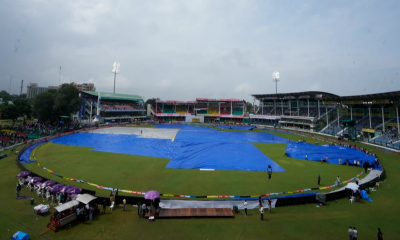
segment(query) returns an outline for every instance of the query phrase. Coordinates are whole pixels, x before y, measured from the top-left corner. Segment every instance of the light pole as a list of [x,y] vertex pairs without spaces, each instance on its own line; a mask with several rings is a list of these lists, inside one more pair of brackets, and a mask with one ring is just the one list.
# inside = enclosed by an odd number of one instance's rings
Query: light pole
[[277,84],[279,80],[279,72],[275,71],[272,73],[273,78],[273,82],[277,83],[276,84],[276,95],[277,93]]
[[114,62],[113,66],[112,73],[114,73],[114,89],[113,93],[115,94],[115,88],[116,78],[116,74],[119,73],[120,65],[120,63],[116,62]]

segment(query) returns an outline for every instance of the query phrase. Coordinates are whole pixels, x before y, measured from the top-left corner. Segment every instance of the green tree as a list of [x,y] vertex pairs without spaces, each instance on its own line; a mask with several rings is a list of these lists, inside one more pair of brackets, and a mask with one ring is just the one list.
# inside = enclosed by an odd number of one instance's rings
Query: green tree
[[32,110],[30,102],[25,98],[18,98],[14,100],[13,103],[17,108],[17,111],[19,115],[19,117],[24,117],[25,120],[25,115],[29,120],[31,117]]
[[48,91],[44,92],[37,95],[33,102],[34,115],[38,118],[39,121],[43,122],[50,121],[54,121],[55,119],[53,112],[53,109],[56,96],[56,92],[52,92]]
[[9,93],[3,90],[4,91],[0,91],[0,98],[4,99],[3,100],[3,102],[7,102],[12,100],[12,98]]
[[69,116],[74,113],[78,112],[81,104],[82,104],[82,98],[79,97],[79,92],[74,86],[67,84],[63,84],[59,89],[56,95],[55,102],[54,100],[53,113],[55,114],[55,118],[58,120],[60,116]]
[[12,104],[1,104],[3,105],[0,110],[1,111],[2,119],[10,119],[14,122],[18,117],[19,115],[18,110],[16,106]]
[[246,106],[245,104],[246,108],[246,112],[251,113],[252,113],[253,106],[250,102],[246,102]]

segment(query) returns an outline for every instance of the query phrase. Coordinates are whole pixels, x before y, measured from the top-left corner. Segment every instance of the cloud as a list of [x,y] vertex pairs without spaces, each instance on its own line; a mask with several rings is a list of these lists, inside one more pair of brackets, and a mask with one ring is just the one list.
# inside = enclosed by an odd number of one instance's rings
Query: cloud
[[38,1],[5,1],[0,10],[0,32],[5,33],[0,40],[0,90],[8,90],[9,78],[13,74],[12,93],[19,93],[20,79],[30,82],[38,82],[40,86],[58,85],[59,66],[62,66],[62,81],[93,82],[99,92],[113,92],[114,78],[111,69],[114,61],[121,62],[121,72],[117,75],[116,92],[174,100],[193,100],[198,97],[215,98],[238,98],[252,101],[251,93],[275,93],[271,72],[279,71],[282,79],[278,84],[278,92],[288,92],[318,90],[344,95],[392,91],[400,88],[400,47],[400,33],[392,30],[397,28],[396,21],[400,3],[371,1],[365,3],[353,2],[343,4],[339,2],[322,3],[317,0],[304,2],[287,0],[279,1],[255,1],[199,0],[109,1]]

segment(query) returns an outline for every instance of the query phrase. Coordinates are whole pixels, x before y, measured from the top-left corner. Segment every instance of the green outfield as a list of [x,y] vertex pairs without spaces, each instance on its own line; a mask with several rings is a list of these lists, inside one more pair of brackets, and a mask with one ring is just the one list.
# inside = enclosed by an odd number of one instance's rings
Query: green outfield
[[[376,150],[373,146],[361,145],[378,155],[386,168],[388,177],[379,190],[371,194],[374,203],[364,201],[360,204],[351,205],[346,199],[341,199],[336,203],[331,201],[324,207],[318,208],[313,204],[301,206],[282,207],[274,209],[272,214],[265,214],[266,221],[260,222],[258,210],[250,210],[250,215],[246,218],[243,213],[239,213],[232,219],[190,219],[158,220],[152,223],[137,217],[137,208],[128,205],[128,212],[124,212],[120,209],[104,215],[97,216],[94,221],[86,225],[76,225],[69,229],[62,230],[58,233],[48,232],[43,236],[49,239],[101,239],[105,238],[126,239],[252,239],[260,238],[285,239],[345,239],[348,226],[356,226],[362,239],[372,239],[376,237],[377,227],[381,227],[386,239],[395,239],[400,233],[398,215],[400,210],[396,200],[400,197],[400,192],[396,185],[400,182],[398,173],[400,166],[400,154]],[[136,156],[92,151],[88,148],[67,146],[47,143],[37,151],[36,156],[39,163],[58,174],[66,177],[79,179],[105,186],[137,191],[157,190],[162,193],[171,194],[200,195],[256,195],[262,193],[280,192],[308,188],[317,187],[317,177],[320,173],[322,186],[332,185],[339,174],[343,180],[353,177],[362,171],[361,168],[292,159],[283,155],[286,144],[276,144],[254,143],[257,148],[286,170],[286,172],[274,172],[270,181],[266,172],[234,171],[205,171],[181,169],[165,169],[169,159]],[[17,230],[21,230],[30,234],[32,239],[36,239],[35,235],[44,231],[49,220],[49,216],[35,216],[28,200],[15,200],[15,175],[20,171],[15,163],[16,155],[12,155],[0,161],[0,178],[4,193],[0,198],[0,239],[5,239]],[[74,182],[63,180],[45,171],[35,164],[24,164],[28,169],[43,176],[69,185]],[[294,140],[304,139],[313,144],[314,139],[284,133],[270,132],[276,135]],[[98,195],[108,196],[109,192],[78,183],[74,185],[95,190]],[[33,194],[24,188],[21,194]]]

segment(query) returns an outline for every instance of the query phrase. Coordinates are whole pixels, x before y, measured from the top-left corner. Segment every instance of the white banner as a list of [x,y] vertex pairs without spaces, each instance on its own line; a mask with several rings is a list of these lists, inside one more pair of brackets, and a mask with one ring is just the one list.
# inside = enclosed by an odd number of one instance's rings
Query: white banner
[[[238,206],[239,209],[244,209],[244,200],[226,200],[220,201],[212,200],[208,201],[188,200],[167,200],[161,199],[160,206],[162,208],[170,209],[185,208],[233,208],[233,206]],[[247,200],[248,205],[247,206],[248,209],[259,209],[259,204],[258,200]],[[271,207],[275,209],[277,199],[271,199]],[[263,205],[264,209],[268,209],[268,200],[264,199]]]

